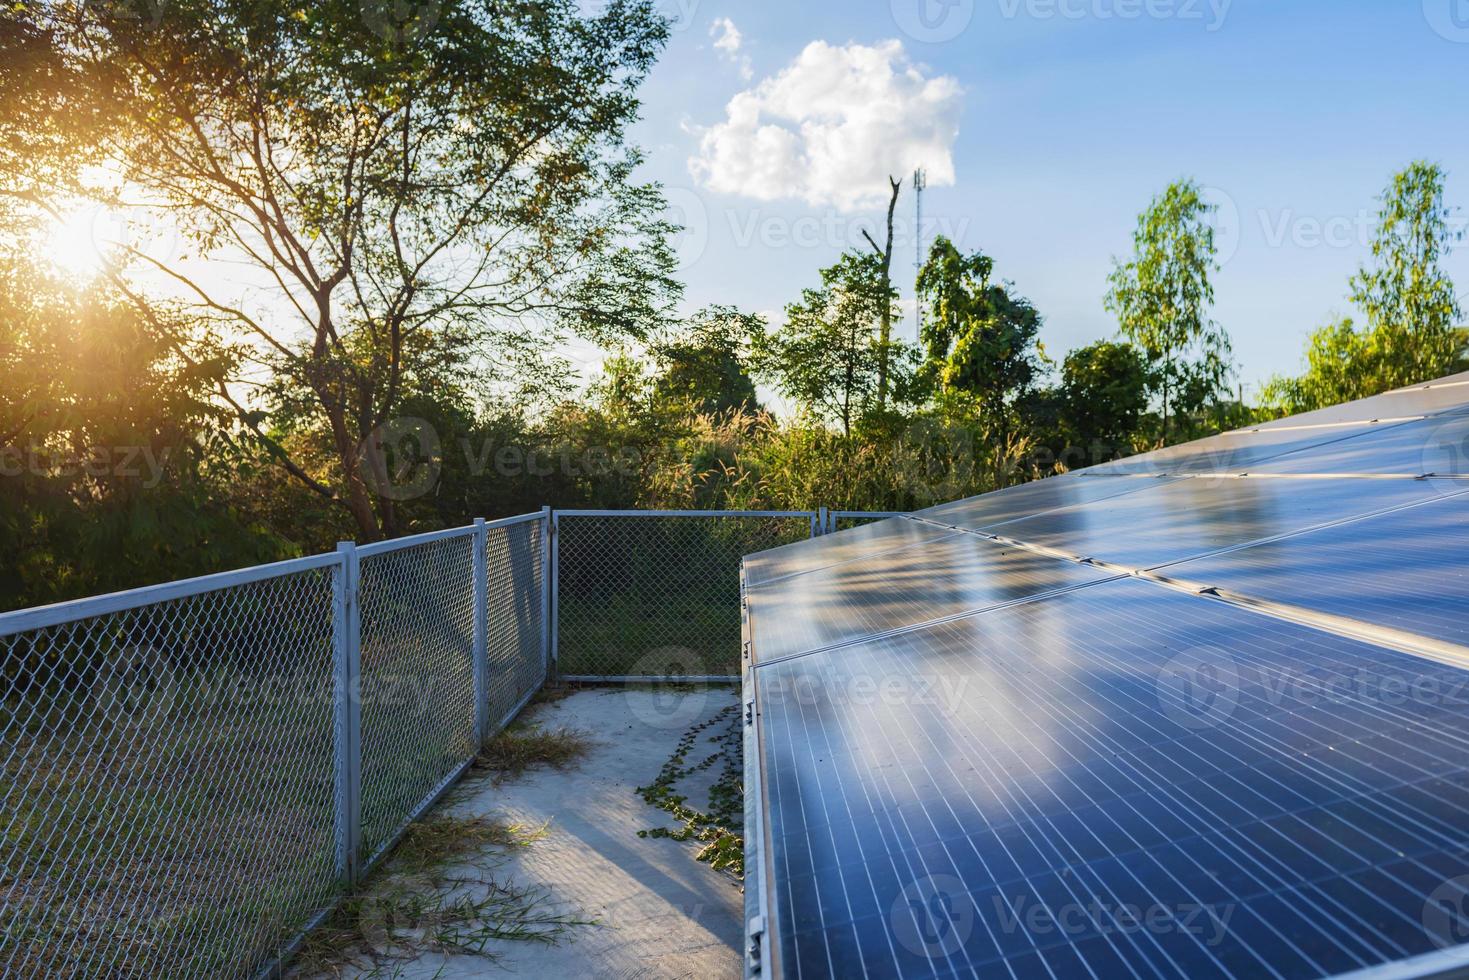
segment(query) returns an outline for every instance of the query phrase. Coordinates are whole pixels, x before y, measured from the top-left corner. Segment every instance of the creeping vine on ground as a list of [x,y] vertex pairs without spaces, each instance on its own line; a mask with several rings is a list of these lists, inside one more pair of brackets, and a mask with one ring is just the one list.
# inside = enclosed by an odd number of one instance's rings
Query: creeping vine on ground
[[[696,723],[682,735],[673,753],[651,785],[635,790],[648,804],[666,811],[682,824],[676,828],[655,828],[638,832],[640,837],[660,837],[683,841],[696,840],[706,845],[697,853],[697,859],[739,878],[743,878],[743,751],[739,704],[732,704],[705,721]],[[717,764],[722,766],[719,777],[710,789],[707,810],[695,809],[678,789],[679,782],[689,776],[708,770]],[[714,750],[694,764],[687,761],[701,739]]]

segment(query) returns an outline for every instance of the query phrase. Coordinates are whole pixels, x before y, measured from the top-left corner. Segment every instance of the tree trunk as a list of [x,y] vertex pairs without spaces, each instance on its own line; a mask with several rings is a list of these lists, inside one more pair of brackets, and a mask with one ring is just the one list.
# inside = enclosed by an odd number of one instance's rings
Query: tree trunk
[[359,468],[362,462],[361,453],[365,451],[371,453],[373,448],[364,443],[360,444],[354,441],[349,431],[343,414],[338,406],[330,404],[323,398],[323,406],[327,413],[343,477],[344,502],[356,525],[359,533],[365,542],[380,540],[383,536],[368,491]]
[[[902,182],[890,177],[891,197],[887,212],[885,248],[880,248],[864,230],[864,234],[881,260],[884,285],[891,291],[891,267],[894,237],[894,216]],[[890,341],[892,322],[890,303],[885,303],[881,314],[878,389],[878,411],[885,411],[889,382]]]

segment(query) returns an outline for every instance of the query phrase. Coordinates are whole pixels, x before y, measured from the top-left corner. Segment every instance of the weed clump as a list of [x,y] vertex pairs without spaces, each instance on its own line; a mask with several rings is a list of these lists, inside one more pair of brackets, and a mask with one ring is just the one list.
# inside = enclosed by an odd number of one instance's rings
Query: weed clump
[[[738,878],[743,879],[744,846],[743,837],[743,747],[738,703],[721,710],[708,720],[693,725],[680,739],[673,753],[653,783],[635,790],[646,803],[669,813],[683,825],[676,828],[654,828],[638,832],[640,837],[659,837],[682,841],[696,840],[704,844],[695,858]],[[707,811],[695,809],[677,788],[680,781],[696,773],[707,771],[717,764],[721,766],[719,777],[710,789]],[[687,760],[702,736],[715,748],[707,756],[692,764]],[[712,736],[704,735],[711,729],[717,729]]]

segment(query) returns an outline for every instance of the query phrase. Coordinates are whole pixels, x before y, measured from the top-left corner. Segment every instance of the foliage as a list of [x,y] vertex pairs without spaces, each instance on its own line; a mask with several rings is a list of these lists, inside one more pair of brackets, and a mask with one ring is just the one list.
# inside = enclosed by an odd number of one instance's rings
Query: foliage
[[875,255],[844,253],[835,265],[821,270],[821,287],[804,290],[801,300],[787,306],[785,327],[759,344],[757,363],[780,391],[820,419],[838,422],[844,434],[851,434],[854,424],[875,405],[886,351],[874,333],[886,310],[890,312],[896,296],[884,277],[881,261]]
[[934,243],[916,284],[928,307],[920,340],[927,357],[923,372],[938,383],[941,399],[972,398],[978,406],[978,419],[998,445],[1006,445],[1015,429],[1014,404],[1028,391],[1043,366],[1044,354],[1036,339],[1043,319],[1028,300],[1015,294],[1013,284],[992,282],[993,260],[979,251],[965,257],[947,238],[940,236]]
[[[681,823],[676,829],[661,828],[639,831],[639,837],[659,837],[682,841],[695,840],[703,845],[695,857],[717,870],[726,871],[736,878],[744,878],[743,734],[739,703],[721,709],[706,721],[695,723],[681,737],[672,755],[663,765],[653,783],[635,790],[646,803],[667,812]],[[687,796],[679,791],[679,782],[712,768],[718,762],[721,773],[709,789],[707,810],[699,810],[689,805]],[[691,764],[687,757],[701,737],[718,747],[700,761]],[[713,735],[704,735],[711,728],[716,729]]]
[[1462,314],[1450,279],[1439,263],[1459,234],[1450,227],[1451,210],[1444,205],[1444,171],[1437,165],[1419,161],[1395,175],[1382,197],[1376,236],[1372,245],[1373,266],[1357,271],[1350,283],[1352,301],[1365,313],[1367,323],[1359,329],[1352,318],[1341,318],[1315,331],[1308,340],[1305,373],[1298,377],[1273,377],[1263,392],[1263,401],[1280,415],[1312,410],[1426,381],[1464,370],[1466,337],[1456,325]]
[[228,363],[224,350],[205,360],[182,359],[171,347],[176,324],[164,332],[107,289],[77,287],[18,260],[4,259],[0,269],[0,405],[0,607],[41,604],[271,560],[290,553],[287,543],[230,506],[241,459],[228,434],[223,411],[209,396]]
[[1130,454],[1145,423],[1152,377],[1141,352],[1131,345],[1107,341],[1099,341],[1069,353],[1062,363],[1060,391],[1061,408],[1060,421],[1067,444],[1082,451],[1085,466]]
[[1175,427],[1175,416],[1200,412],[1219,396],[1231,371],[1231,346],[1227,334],[1208,315],[1214,296],[1211,275],[1219,270],[1213,229],[1207,222],[1215,207],[1206,203],[1197,184],[1189,179],[1172,183],[1140,214],[1134,234],[1134,256],[1126,262],[1114,262],[1105,305],[1118,318],[1123,335],[1143,350],[1154,372],[1162,400],[1162,440],[1169,441]]
[[740,410],[759,410],[759,405],[751,372],[751,348],[763,339],[766,329],[764,318],[726,306],[712,306],[697,312],[682,325],[683,329],[675,336],[655,345],[653,352],[658,372],[653,385],[653,396],[659,402],[670,407],[683,406],[696,413],[711,414]]
[[[73,2],[22,5],[6,34],[51,71],[4,76],[42,139],[78,138],[78,157],[105,161],[105,179],[82,167],[59,186],[48,158],[12,157],[20,172],[0,189],[53,213],[71,198],[109,203],[179,225],[191,254],[239,263],[253,288],[241,299],[177,260],[126,247],[121,257],[167,278],[190,309],[249,339],[241,377],[267,370],[273,382],[264,405],[244,404],[222,383],[216,394],[290,475],[322,498],[342,503],[365,538],[397,533],[405,526],[392,495],[371,492],[394,480],[395,459],[382,434],[408,397],[432,393],[431,380],[473,361],[473,353],[523,343],[526,317],[602,340],[647,334],[677,291],[659,190],[631,179],[640,158],[623,136],[638,108],[635,92],[667,37],[667,24],[645,0],[616,0],[587,17],[573,0],[550,0],[506,6],[481,0],[450,0],[422,10],[294,0],[181,0],[152,19],[126,15],[118,6]],[[325,467],[295,450],[300,440],[331,453]]]

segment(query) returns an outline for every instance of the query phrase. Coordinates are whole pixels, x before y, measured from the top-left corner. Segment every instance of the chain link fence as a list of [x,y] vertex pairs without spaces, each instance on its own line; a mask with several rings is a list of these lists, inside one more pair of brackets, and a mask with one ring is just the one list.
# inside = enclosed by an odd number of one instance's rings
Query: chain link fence
[[555,518],[556,622],[554,628],[557,673],[567,679],[612,679],[668,677],[702,678],[738,676],[740,665],[739,569],[743,556],[818,535],[824,526],[820,512],[598,511],[556,511]]
[[515,713],[544,682],[549,653],[546,512],[274,565],[0,616],[0,976],[190,976],[247,975],[278,961],[468,765],[482,739]]
[[0,616],[0,976],[240,976],[276,965],[470,765],[480,743],[510,721],[546,681],[554,659],[568,679],[737,675],[740,647],[739,567],[743,556],[886,515],[816,512],[549,511],[297,560]]

